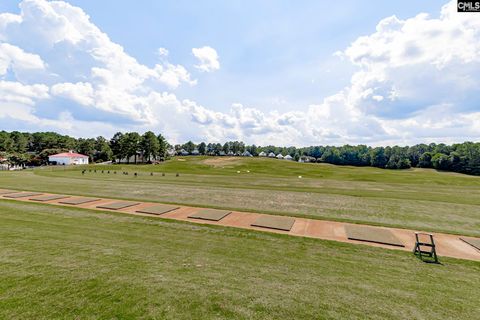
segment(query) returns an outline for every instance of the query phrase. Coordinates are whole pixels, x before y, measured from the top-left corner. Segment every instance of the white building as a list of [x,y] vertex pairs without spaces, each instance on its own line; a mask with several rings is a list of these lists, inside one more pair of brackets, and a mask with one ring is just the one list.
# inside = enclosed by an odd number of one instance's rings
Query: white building
[[272,152],[271,152],[267,155],[269,156],[267,157],[274,158],[277,156]]
[[265,157],[268,155],[266,153],[262,151],[262,152],[259,153],[259,157]]
[[278,159],[283,159],[284,158],[282,154],[280,153],[275,157]]
[[64,153],[56,154],[49,156],[49,162],[56,162],[57,165],[75,165],[88,164],[89,162],[89,157],[85,155],[80,154],[71,152],[67,152],[69,153]]
[[293,160],[293,157],[288,154],[289,155],[287,155],[283,158],[286,160],[291,160],[289,161]]

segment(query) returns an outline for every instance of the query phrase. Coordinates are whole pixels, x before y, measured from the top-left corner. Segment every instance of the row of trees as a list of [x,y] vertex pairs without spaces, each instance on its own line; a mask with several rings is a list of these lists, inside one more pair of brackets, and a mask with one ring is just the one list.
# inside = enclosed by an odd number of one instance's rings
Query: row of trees
[[430,168],[441,170],[452,171],[476,175],[480,175],[480,143],[467,142],[459,144],[448,145],[431,143],[403,147],[397,146],[389,147],[371,147],[364,145],[351,146],[347,145],[339,147],[331,146],[313,146],[301,148],[287,147],[246,145],[242,142],[236,141],[227,142],[223,144],[201,143],[197,145],[190,141],[185,144],[175,146],[176,151],[184,150],[191,153],[196,149],[202,155],[218,155],[232,152],[236,154],[248,151],[254,156],[258,156],[261,152],[288,155],[292,156],[295,160],[304,159],[308,161],[334,164],[339,165],[370,166],[391,169],[405,169],[413,167]]
[[116,133],[110,141],[110,146],[112,153],[112,157],[117,160],[126,159],[129,163],[130,158],[134,156],[134,162],[137,163],[137,155],[141,154],[145,160],[149,161],[156,159],[165,159],[169,145],[165,138],[161,134],[155,135],[153,132],[149,131],[141,135],[136,132],[122,133],[120,132]]
[[[304,159],[308,161],[328,163],[340,165],[369,166],[392,169],[403,169],[413,167],[432,168],[469,174],[480,175],[480,143],[468,142],[450,145],[440,144],[420,144],[404,147],[396,146],[390,147],[371,147],[364,145],[350,146],[312,146],[303,148],[247,145],[240,141],[230,141],[223,144],[202,142],[198,145],[189,140],[188,143],[175,145],[174,149],[179,153],[182,149],[191,154],[195,150],[202,155],[240,154],[247,151],[254,156],[258,156],[262,152],[279,154],[292,156],[295,160]],[[170,146],[161,134],[157,135],[150,131],[141,135],[137,132],[117,133],[109,140],[103,137],[91,138],[76,138],[51,132],[24,133],[16,131],[12,132],[0,131],[0,160],[5,159],[13,164],[27,164],[36,165],[45,163],[51,154],[73,150],[89,156],[91,162],[99,162],[134,158],[133,162],[137,162],[137,155],[142,155],[144,160],[151,160],[164,159]]]
[[440,170],[452,171],[476,175],[480,175],[480,143],[465,142],[460,144],[454,144],[449,146],[444,144],[420,144],[412,146],[402,147],[397,146],[389,147],[378,147],[374,148],[363,145],[356,146],[328,147],[312,147],[300,149],[302,154],[316,159],[321,162],[343,165],[366,166],[371,166],[390,169],[404,169],[412,167],[433,168]]
[[253,154],[258,154],[256,145],[246,146],[243,142],[235,141],[230,141],[223,144],[217,143],[208,143],[202,142],[197,145],[190,141],[186,142],[188,143],[182,144],[178,144],[174,146],[176,152],[179,153],[182,149],[191,154],[195,149],[202,155],[219,155],[223,153],[227,154],[232,151],[235,154],[244,153],[242,152],[248,151]]
[[14,165],[38,165],[45,164],[48,160],[48,156],[58,153],[65,152],[72,150],[89,156],[91,162],[105,162],[105,161],[126,159],[127,163],[133,157],[135,163],[137,155],[141,155],[149,161],[158,159],[160,160],[165,158],[169,144],[161,134],[157,135],[150,131],[141,135],[137,132],[117,133],[109,140],[101,136],[94,138],[82,138],[76,139],[69,136],[51,132],[26,133],[15,131],[12,132],[0,131],[0,159]]

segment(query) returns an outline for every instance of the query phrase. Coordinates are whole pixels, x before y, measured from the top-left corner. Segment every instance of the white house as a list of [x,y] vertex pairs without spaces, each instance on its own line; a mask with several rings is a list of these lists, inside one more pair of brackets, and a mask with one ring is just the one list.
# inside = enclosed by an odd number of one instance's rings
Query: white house
[[265,157],[268,155],[266,153],[262,151],[262,152],[259,153],[259,157]]
[[244,151],[246,152],[242,153],[242,156],[247,157],[252,157],[252,154],[248,151]]
[[282,154],[280,153],[275,157],[278,159],[283,159],[284,158]]
[[49,157],[49,162],[56,162],[56,164],[61,165],[73,165],[88,164],[89,162],[89,157],[81,154],[70,152],[67,153],[62,153],[51,155]]
[[288,154],[283,158],[286,160],[293,160],[293,157]]
[[269,156],[267,157],[274,158],[277,156],[272,152],[271,152],[267,155]]

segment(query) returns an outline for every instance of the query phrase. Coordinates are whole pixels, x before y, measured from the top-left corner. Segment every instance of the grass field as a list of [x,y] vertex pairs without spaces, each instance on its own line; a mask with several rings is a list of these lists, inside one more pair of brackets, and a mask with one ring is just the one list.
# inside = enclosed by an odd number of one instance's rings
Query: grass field
[[294,237],[221,227],[206,226],[134,216],[3,200],[0,205],[0,319],[367,319],[476,319],[480,313],[480,262],[443,258],[442,265],[424,264],[406,252],[327,241]]
[[[81,174],[81,167],[59,168],[46,168],[29,171],[0,173],[0,185],[5,188],[132,199],[259,212],[398,227],[476,236],[480,237],[480,177],[423,169],[397,170],[385,170],[368,167],[346,167],[323,164],[305,164],[269,159],[185,157],[154,166],[138,165],[91,166],[86,168],[97,169],[97,173]],[[127,177],[119,173],[125,170],[131,172]],[[116,170],[118,174],[106,174],[107,170]],[[132,175],[138,171],[138,178]]]

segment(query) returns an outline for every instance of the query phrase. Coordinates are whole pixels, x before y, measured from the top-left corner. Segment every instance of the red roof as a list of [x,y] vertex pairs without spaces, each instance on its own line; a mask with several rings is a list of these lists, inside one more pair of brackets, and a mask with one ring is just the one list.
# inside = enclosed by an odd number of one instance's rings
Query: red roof
[[60,153],[58,154],[51,155],[48,157],[61,157],[78,158],[76,157],[88,158],[88,156],[76,153]]

